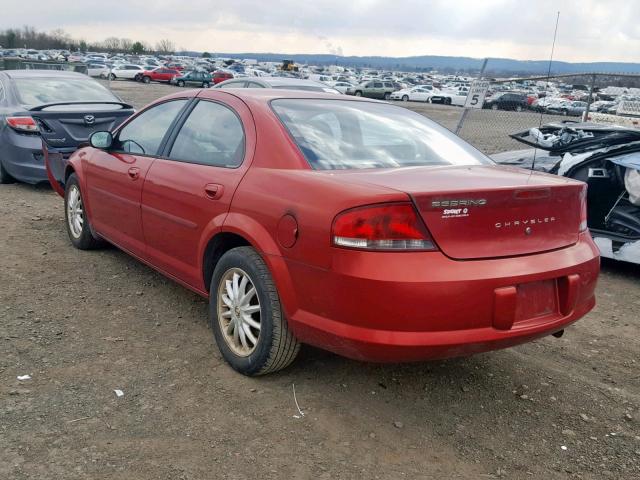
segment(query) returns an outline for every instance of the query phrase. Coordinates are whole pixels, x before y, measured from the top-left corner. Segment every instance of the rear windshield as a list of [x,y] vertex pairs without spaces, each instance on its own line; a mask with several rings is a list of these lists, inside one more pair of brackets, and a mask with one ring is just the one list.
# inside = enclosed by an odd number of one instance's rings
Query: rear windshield
[[321,170],[407,167],[411,166],[466,165],[493,164],[491,160],[444,128],[416,113],[404,108],[381,103],[320,99],[281,99],[272,101],[272,107],[313,169]]
[[72,78],[18,78],[14,80],[20,102],[25,105],[36,106],[52,103],[69,102],[119,102],[119,99],[113,95],[110,91],[98,83],[90,79]]

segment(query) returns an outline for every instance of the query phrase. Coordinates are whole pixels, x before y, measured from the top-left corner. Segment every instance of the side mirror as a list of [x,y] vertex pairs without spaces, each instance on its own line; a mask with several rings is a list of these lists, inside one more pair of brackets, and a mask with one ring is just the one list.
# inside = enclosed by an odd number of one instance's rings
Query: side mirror
[[105,150],[110,148],[113,143],[113,137],[111,133],[106,131],[99,131],[93,133],[89,138],[89,142],[92,147]]

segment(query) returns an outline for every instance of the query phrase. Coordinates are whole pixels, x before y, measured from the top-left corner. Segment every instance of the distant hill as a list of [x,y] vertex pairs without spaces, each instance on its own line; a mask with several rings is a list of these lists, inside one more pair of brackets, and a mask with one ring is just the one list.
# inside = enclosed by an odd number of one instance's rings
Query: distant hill
[[[216,52],[216,56],[236,58],[249,58],[261,61],[270,61],[279,62],[284,59],[291,59],[301,64],[324,65],[336,64],[346,66],[409,71],[434,69],[443,72],[475,72],[481,67],[482,59],[468,57],[440,56],[429,55],[406,57],[356,56],[339,56],[327,54],[288,54],[266,53],[220,53]],[[640,63],[608,62],[576,63],[553,61],[551,70],[553,74],[561,74],[591,72],[616,73],[640,73]],[[500,58],[491,58],[487,66],[487,72],[499,74],[547,74],[548,60],[533,60],[529,61]],[[186,54],[200,55],[200,52],[182,52]]]

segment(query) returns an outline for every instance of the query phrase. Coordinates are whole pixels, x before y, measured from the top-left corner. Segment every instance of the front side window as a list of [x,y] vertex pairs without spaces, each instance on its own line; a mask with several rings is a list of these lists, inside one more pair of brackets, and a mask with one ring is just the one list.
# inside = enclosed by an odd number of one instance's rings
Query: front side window
[[244,156],[245,137],[241,122],[236,114],[229,108],[217,103],[206,101],[200,101],[193,110],[181,128],[171,149],[169,156],[172,159],[220,167],[234,168],[242,163]]
[[421,115],[401,107],[378,103],[319,99],[278,99],[271,103],[273,109],[284,125],[312,168],[320,170],[376,168],[392,168],[417,166],[493,164],[491,160],[444,128]]
[[177,100],[169,101],[153,107],[143,112],[122,128],[119,133],[116,149],[127,153],[149,155],[157,155],[162,141],[173,121],[187,102],[187,100]]
[[231,82],[220,86],[220,88],[225,89],[238,88],[242,88],[245,86],[246,82],[242,81],[238,82]]

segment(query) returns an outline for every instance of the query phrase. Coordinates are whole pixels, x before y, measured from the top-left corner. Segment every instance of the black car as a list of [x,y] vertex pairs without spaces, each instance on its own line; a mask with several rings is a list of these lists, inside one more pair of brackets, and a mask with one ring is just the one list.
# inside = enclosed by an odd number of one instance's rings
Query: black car
[[527,109],[528,105],[528,100],[526,95],[517,93],[503,92],[495,94],[486,100],[483,106],[484,109],[501,110],[506,110],[521,111]]
[[77,149],[80,144],[85,143],[93,132],[114,129],[134,112],[133,106],[123,102],[109,90],[86,75],[74,72],[47,70],[0,70],[0,183],[9,183],[15,180],[33,184],[47,181],[43,150],[67,157]]

